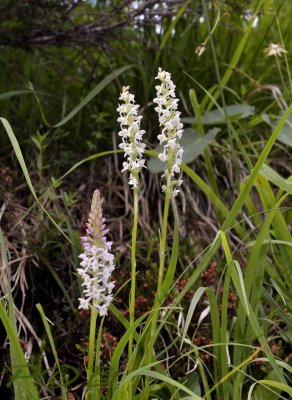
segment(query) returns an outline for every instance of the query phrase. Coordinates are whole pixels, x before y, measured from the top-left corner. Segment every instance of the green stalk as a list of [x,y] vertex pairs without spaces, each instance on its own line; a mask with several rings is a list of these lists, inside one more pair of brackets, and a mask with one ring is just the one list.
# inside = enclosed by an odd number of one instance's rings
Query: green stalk
[[[161,238],[160,243],[160,259],[158,279],[157,290],[157,294],[155,300],[158,307],[161,300],[160,295],[163,279],[165,261],[166,247],[167,229],[168,219],[170,200],[170,196],[171,192],[169,184],[168,183],[165,196],[165,200],[163,217],[162,230]],[[152,322],[152,326],[156,327],[157,318],[154,325],[154,319]],[[156,312],[158,318],[158,308]],[[170,176],[169,179],[170,181]]]
[[[160,260],[158,277],[157,290],[153,308],[153,314],[151,324],[151,330],[148,349],[146,355],[146,366],[152,362],[152,355],[153,349],[155,342],[155,335],[156,327],[159,315],[159,307],[160,303],[163,299],[161,297],[163,279],[165,262],[167,231],[169,209],[170,203],[171,187],[170,182],[172,177],[169,175],[166,187],[164,209],[162,227],[161,237],[160,242]],[[145,387],[143,395],[143,399],[148,400],[149,396],[150,386],[150,378],[151,377],[147,376],[145,382]]]
[[[291,90],[287,90],[288,97],[290,102],[291,102],[291,98],[290,94],[292,90],[292,81],[291,76],[290,69],[288,61],[288,58],[286,53],[284,53],[284,57],[287,73],[289,81],[290,89]],[[277,17],[277,12],[275,9],[275,17],[277,24],[279,34],[280,38],[280,42],[283,46],[284,45],[284,41],[281,29],[281,27],[278,16]],[[286,88],[286,84],[283,88],[283,89]]]
[[276,62],[282,85],[283,91],[285,91],[287,95],[290,102],[291,102],[290,94],[289,93],[289,89],[288,91],[287,86],[285,82],[281,67],[279,59],[279,58],[276,54],[275,59],[276,57]]
[[[136,286],[136,247],[137,237],[138,215],[138,193],[139,189],[134,187],[134,216],[132,234],[131,257],[131,282],[130,305],[129,311],[130,315],[130,326],[134,325],[135,317],[135,308]],[[133,351],[133,337],[134,333],[132,333],[129,338],[128,349],[128,358],[129,372],[132,372],[132,367],[133,363],[131,363],[131,359]],[[128,400],[132,399],[132,383],[133,382],[129,381],[128,392]]]
[[91,306],[90,323],[89,344],[88,360],[87,379],[87,389],[88,391],[86,396],[86,400],[91,400],[92,398],[92,392],[91,390],[93,370],[94,360],[95,341],[96,323],[97,319],[98,311],[94,306]]
[[92,398],[95,400],[99,400],[101,399],[100,394],[101,380],[101,376],[100,371],[101,373],[100,356],[100,350],[102,334],[104,318],[104,316],[101,320],[100,326],[98,331],[98,335],[96,343],[96,350],[95,361],[94,374],[92,378]]

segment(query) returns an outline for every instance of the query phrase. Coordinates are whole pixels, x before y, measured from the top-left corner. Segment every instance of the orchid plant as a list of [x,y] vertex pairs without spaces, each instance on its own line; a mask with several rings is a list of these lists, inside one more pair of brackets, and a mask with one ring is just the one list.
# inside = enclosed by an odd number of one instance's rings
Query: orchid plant
[[86,231],[87,235],[81,238],[83,246],[84,252],[79,256],[82,260],[80,264],[81,268],[76,269],[83,281],[82,286],[84,286],[83,292],[84,297],[79,299],[80,302],[79,309],[89,309],[90,306],[96,308],[100,316],[107,315],[108,308],[113,298],[112,291],[115,285],[111,278],[111,274],[115,268],[114,263],[114,257],[110,252],[112,242],[107,241],[106,235],[109,229],[105,229],[104,219],[102,215],[101,199],[99,190],[95,190],[93,197]]
[[[111,277],[115,268],[114,257],[111,253],[112,242],[108,241],[106,236],[108,232],[104,222],[100,192],[95,190],[93,197],[88,221],[86,225],[86,235],[82,237],[83,253],[79,256],[81,260],[80,268],[76,269],[82,280],[83,297],[79,299],[79,309],[90,310],[90,323],[89,346],[87,373],[88,377],[87,400],[100,398],[100,378],[99,351],[102,323],[100,325],[98,339],[96,344],[96,330],[97,316],[105,317],[113,299],[113,290],[115,285]],[[182,183],[180,166],[182,162],[183,149],[178,141],[182,138],[183,127],[178,110],[178,100],[175,96],[175,86],[169,73],[159,68],[157,78],[162,83],[156,87],[157,97],[153,100],[157,105],[154,110],[158,113],[159,123],[162,130],[158,137],[160,144],[164,144],[163,151],[157,156],[165,165],[165,170],[162,176],[162,190],[165,195],[164,211],[160,242],[160,259],[157,290],[152,313],[148,316],[149,323],[145,325],[146,336],[148,340],[144,360],[147,364],[151,364],[155,340],[155,334],[159,313],[160,303],[164,299],[160,296],[164,275],[168,218],[170,203],[179,192]],[[140,128],[142,117],[139,113],[139,105],[135,103],[135,97],[126,85],[122,90],[119,98],[120,102],[117,109],[119,115],[118,119],[121,129],[118,134],[122,138],[122,142],[119,146],[123,151],[126,159],[123,163],[122,172],[129,171],[129,185],[134,191],[134,204],[132,238],[131,245],[131,285],[129,311],[129,327],[133,327],[135,323],[136,271],[136,250],[138,223],[138,197],[140,186],[140,174],[145,164],[143,156],[146,145],[142,141],[145,131]],[[134,339],[135,333],[133,329],[128,339],[128,373],[133,373],[135,356],[134,349]],[[128,400],[133,398],[135,391],[133,383],[130,379],[123,392]],[[149,378],[146,378],[143,398],[149,399]]]
[[[281,211],[289,193],[289,179],[284,179],[264,163],[281,130],[291,113],[292,105],[286,111],[268,141],[249,175],[242,183],[242,187],[232,207],[229,211],[211,189],[188,166],[183,169],[224,214],[225,219],[219,231],[190,276],[187,283],[171,300],[171,304],[163,305],[168,291],[173,287],[179,247],[178,220],[175,201],[181,190],[183,149],[180,144],[183,129],[171,74],[159,68],[156,78],[160,83],[156,86],[155,109],[158,114],[160,129],[158,139],[163,148],[158,156],[165,166],[161,181],[161,187],[164,197],[164,209],[159,235],[159,263],[156,291],[152,309],[135,319],[136,282],[137,272],[136,257],[140,187],[143,180],[141,175],[145,165],[144,153],[150,154],[142,140],[145,132],[142,128],[142,116],[128,85],[122,89],[118,108],[120,128],[119,135],[122,140],[120,147],[124,153],[122,171],[129,174],[129,185],[133,191],[134,206],[131,245],[131,286],[129,299],[129,318],[113,304],[115,286],[112,275],[115,269],[115,262],[103,216],[101,195],[98,190],[94,191],[85,235],[81,239],[83,249],[80,255],[80,265],[77,271],[80,279],[82,294],[79,299],[79,309],[90,312],[90,321],[88,357],[84,357],[87,374],[87,382],[81,400],[109,400],[204,399],[221,398],[225,400],[263,396],[267,398],[271,394],[283,399],[284,392],[292,396],[291,388],[286,381],[291,371],[288,356],[284,361],[272,352],[273,337],[268,337],[267,320],[261,316],[260,295],[266,290],[265,273],[271,277],[269,285],[277,291],[286,309],[289,304],[289,293],[279,273],[281,286],[276,282],[273,268],[266,261],[271,256],[270,245],[274,242],[284,247],[283,253],[278,255],[287,267],[281,272],[286,280],[289,260],[287,256],[291,239],[289,227]],[[16,315],[10,283],[10,264],[8,260],[5,239],[0,228],[0,246],[5,280],[7,275],[7,294],[0,301],[0,317],[9,338],[11,365],[11,376],[16,400],[51,398],[45,379],[41,384],[45,391],[39,396],[37,388],[38,383],[28,365],[32,347],[28,347],[25,354],[20,346],[16,323]],[[75,396],[67,390],[71,385],[61,367],[53,339],[50,322],[41,305],[37,304],[47,335],[52,352],[54,367],[50,369],[41,340],[39,344],[50,381],[56,386],[62,400]],[[102,333],[103,323],[109,310],[124,329],[107,365],[101,366]],[[188,330],[193,320],[194,310],[204,294],[208,303],[197,322],[198,326],[206,315],[211,314],[212,345],[197,346],[194,341],[198,328],[192,336],[188,336]],[[215,294],[213,286],[196,287],[198,281],[218,251],[221,244],[226,262],[220,285]],[[256,223],[256,241],[237,220],[244,206],[253,213],[256,208],[251,200],[250,192],[254,185],[266,215],[262,220],[258,213],[254,213],[250,220]],[[168,330],[170,325],[174,325],[171,316],[194,285],[196,289],[185,319],[182,308],[175,326],[177,337],[173,337],[173,330],[169,330],[172,341],[159,349],[157,339],[162,329]],[[249,253],[244,260],[246,270],[233,258],[236,253],[234,247],[229,246],[227,234],[233,228],[237,232],[240,245],[247,237]],[[246,373],[255,361],[260,362],[267,374],[265,379],[258,380]],[[172,377],[172,368],[187,357],[188,369],[182,383],[179,375],[175,373],[176,381]],[[237,314],[228,321],[230,288],[236,290]],[[167,245],[170,206],[174,214],[173,242],[171,250]],[[200,353],[212,355],[214,378]],[[269,55],[279,57],[287,52],[273,46]],[[18,145],[9,123],[2,118],[2,122],[8,133]],[[179,349],[180,342],[181,355],[170,363],[172,349]],[[269,180],[279,188],[278,194],[274,196]],[[266,292],[268,304],[279,304]],[[280,317],[289,321],[286,313],[279,306]],[[248,381],[253,381],[247,393]],[[271,231],[274,235],[274,240],[270,240]],[[36,193],[32,191],[40,206]],[[76,311],[72,301],[72,310]]]
[[[155,341],[155,330],[157,323],[159,312],[159,306],[161,299],[158,294],[161,292],[165,263],[167,227],[170,200],[174,198],[179,192],[179,188],[182,183],[180,166],[182,161],[183,150],[178,141],[182,138],[183,126],[180,120],[180,114],[177,110],[179,100],[175,96],[175,86],[171,79],[171,74],[159,68],[158,74],[156,78],[161,81],[161,85],[156,86],[157,96],[153,101],[158,105],[154,110],[158,113],[159,123],[162,131],[158,136],[160,143],[164,145],[163,152],[158,155],[158,158],[165,163],[165,170],[162,176],[163,181],[162,186],[162,190],[165,194],[165,199],[162,229],[160,244],[160,261],[158,278],[157,291],[151,316],[151,328],[148,348],[145,354],[145,360],[147,364],[151,363],[153,350]],[[138,208],[139,174],[144,166],[145,161],[142,157],[145,149],[145,144],[140,142],[145,131],[140,129],[140,125],[142,117],[138,115],[139,106],[135,104],[134,95],[129,93],[129,87],[124,87],[119,99],[122,101],[117,110],[120,114],[118,121],[122,127],[118,135],[122,137],[122,142],[119,147],[124,150],[124,156],[128,158],[123,164],[122,172],[127,171],[130,173],[129,184],[134,190],[134,217],[132,234],[131,257],[132,266],[131,275],[130,316],[130,326],[132,326],[135,320],[136,261],[136,249],[138,214]],[[133,333],[129,339],[129,349],[128,353],[129,371],[131,373],[133,364],[131,358],[133,354]],[[144,393],[145,400],[149,398],[149,378],[146,378]],[[132,382],[130,380],[127,390],[127,398],[132,400],[133,392]]]

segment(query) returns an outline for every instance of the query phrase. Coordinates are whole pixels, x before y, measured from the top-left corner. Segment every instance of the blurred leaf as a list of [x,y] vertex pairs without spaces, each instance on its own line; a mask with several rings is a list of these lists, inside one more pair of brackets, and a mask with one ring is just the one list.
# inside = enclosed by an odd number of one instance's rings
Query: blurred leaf
[[[292,394],[292,388],[287,385],[277,381],[269,379],[263,379],[265,380],[260,380],[256,382],[250,387],[248,395],[248,399],[251,399],[251,396],[254,386],[257,385],[261,385],[260,387],[262,390],[257,392],[259,386],[257,386],[256,390],[253,392],[253,396],[252,399],[258,400],[275,399],[279,399],[279,394],[277,394],[282,392],[280,391],[284,391],[287,393],[291,396]],[[273,379],[277,379],[272,372],[267,376],[268,378],[271,374],[273,377]],[[255,393],[259,393],[259,396],[254,396]],[[265,385],[266,389],[262,386]],[[269,388],[270,387],[273,389],[269,390]]]
[[[215,138],[220,129],[216,127],[208,131],[208,133],[203,137],[195,130],[190,128],[186,128],[183,132],[181,140],[179,141],[184,150],[182,159],[183,163],[189,163],[196,159]],[[165,163],[161,162],[157,157],[151,157],[148,163],[148,167],[151,172],[156,173],[164,171],[165,167]],[[161,153],[163,149],[163,145],[159,145],[153,150],[160,153]]]
[[290,194],[292,194],[292,183],[287,180],[283,179],[280,175],[267,165],[263,164],[260,171],[262,175],[266,177],[269,181],[286,192]]
[[[284,144],[292,147],[292,115],[290,114],[280,132],[277,139]],[[282,114],[280,115],[279,116],[275,122],[275,124],[272,120],[269,115],[263,113],[262,117],[263,121],[267,123],[269,125],[274,129],[277,123],[278,123],[282,116]]]
[[[255,390],[253,394],[253,396],[254,400],[267,400],[265,399],[274,400],[278,400],[279,398],[280,390],[278,389],[270,389],[268,386],[267,388],[263,386],[259,385],[258,385]],[[277,380],[277,377],[274,371],[272,371],[264,378],[269,379]]]
[[[184,386],[191,390],[192,391],[199,396],[201,396],[201,391],[199,374],[196,372],[194,372],[190,374],[189,373],[187,381],[184,380]],[[179,397],[184,400],[187,399],[191,399],[191,397],[185,397],[185,394],[181,391],[179,392],[182,397]]]
[[[247,118],[255,113],[255,108],[246,104],[238,104],[236,105],[230,105],[226,106],[226,112],[229,120],[234,121],[241,119]],[[207,125],[224,124],[226,121],[223,108],[219,109],[213,110],[202,116],[202,120],[203,124]],[[198,119],[194,118],[183,118],[181,122],[192,124],[196,124]]]
[[0,101],[5,100],[7,99],[15,96],[27,94],[31,94],[31,90],[14,90],[16,91],[11,91],[0,94]]

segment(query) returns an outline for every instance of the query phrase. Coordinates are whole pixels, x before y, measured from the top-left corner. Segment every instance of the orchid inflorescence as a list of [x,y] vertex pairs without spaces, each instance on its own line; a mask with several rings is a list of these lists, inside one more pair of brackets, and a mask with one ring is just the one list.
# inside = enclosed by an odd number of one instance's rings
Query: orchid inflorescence
[[[182,183],[180,167],[182,160],[183,149],[180,145],[178,141],[182,137],[183,125],[180,120],[180,112],[177,111],[178,100],[175,96],[175,86],[171,79],[171,74],[159,68],[157,77],[161,82],[161,86],[156,86],[157,96],[153,101],[158,104],[155,110],[158,114],[160,126],[162,127],[162,132],[158,137],[160,144],[164,145],[163,151],[158,157],[161,161],[166,163],[166,167],[163,176],[166,182],[162,186],[162,190],[170,192],[171,197],[176,196],[179,191],[179,187]],[[122,142],[120,146],[124,151],[128,162],[124,162],[122,172],[128,170],[130,174],[129,184],[134,188],[137,188],[139,183],[139,173],[146,162],[142,157],[146,145],[140,142],[145,131],[139,129],[142,117],[137,115],[139,106],[134,103],[134,95],[129,93],[129,87],[124,87],[119,99],[123,102],[117,109],[120,114],[118,121],[121,126],[121,130],[118,135],[122,137]]]
[[145,144],[141,142],[142,137],[145,132],[144,130],[140,130],[140,125],[142,116],[138,116],[139,105],[135,105],[134,95],[129,93],[129,87],[124,87],[119,99],[124,102],[118,106],[117,110],[120,114],[119,120],[121,127],[121,131],[117,134],[122,137],[122,143],[118,146],[124,150],[124,156],[127,157],[127,161],[123,162],[123,167],[122,172],[128,170],[130,173],[129,184],[133,189],[138,188],[139,182],[139,173],[144,165],[145,161],[142,156],[145,149]]
[[178,188],[182,183],[180,166],[182,161],[183,149],[178,141],[182,137],[183,125],[180,120],[180,112],[177,111],[178,101],[179,101],[175,96],[175,86],[171,79],[171,74],[159,68],[158,74],[156,78],[161,81],[161,85],[156,86],[157,96],[153,101],[158,104],[155,110],[158,113],[160,126],[163,128],[161,133],[158,137],[160,144],[164,144],[163,152],[158,155],[158,157],[162,162],[166,162],[166,168],[162,177],[165,177],[166,185],[161,186],[163,191],[170,189],[172,197],[175,197],[179,192]]
[[107,315],[108,308],[113,298],[112,291],[115,285],[111,278],[112,271],[115,269],[114,262],[114,256],[110,253],[112,242],[107,241],[106,235],[109,231],[105,227],[101,204],[100,192],[95,190],[92,201],[86,232],[86,236],[81,237],[84,252],[79,256],[82,260],[80,264],[81,267],[76,270],[83,280],[82,286],[86,287],[83,290],[84,297],[79,299],[80,303],[79,308],[84,309],[88,309],[92,306],[97,308],[100,316]]

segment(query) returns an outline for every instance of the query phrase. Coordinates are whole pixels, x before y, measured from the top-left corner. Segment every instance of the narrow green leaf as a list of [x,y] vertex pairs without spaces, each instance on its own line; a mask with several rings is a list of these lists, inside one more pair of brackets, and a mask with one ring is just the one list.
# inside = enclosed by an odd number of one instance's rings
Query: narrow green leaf
[[286,384],[275,381],[269,380],[260,380],[251,385],[251,386],[248,393],[248,400],[251,400],[252,398],[252,394],[254,387],[258,384],[267,385],[275,388],[285,392],[292,396],[292,388],[287,385]]
[[[165,382],[172,386],[177,388],[191,396],[193,400],[203,400],[203,398],[199,396],[195,393],[185,386],[172,379],[167,376],[162,374],[155,371],[149,371],[149,368],[154,365],[156,364],[154,363],[151,364],[142,368],[140,368],[135,371],[131,373],[123,380],[123,384],[125,384],[136,376],[140,376],[142,375]],[[121,390],[121,386],[112,399],[112,400],[116,400],[118,399],[119,391]]]
[[2,261],[3,273],[6,273],[8,282],[8,295],[9,317],[2,303],[2,299],[0,302],[0,317],[9,340],[10,346],[10,355],[12,375],[12,381],[13,383],[15,400],[31,400],[29,399],[37,400],[38,398],[37,391],[22,350],[18,338],[14,305],[10,285],[10,274],[8,264],[7,255],[4,237],[0,227],[0,245],[2,256]]
[[70,240],[46,210],[41,203],[38,197],[37,196],[30,178],[19,144],[9,122],[4,118],[0,118],[0,119],[4,127],[9,138],[21,168],[29,188],[34,198],[39,205],[54,225],[62,234],[70,243]]
[[88,103],[96,96],[111,82],[115,79],[121,74],[127,70],[133,67],[132,65],[128,65],[118,69],[114,71],[101,81],[83,100],[68,114],[60,121],[56,124],[53,126],[56,128],[62,126],[68,122],[71,119]]
[[183,345],[186,337],[187,332],[193,316],[194,312],[199,301],[206,290],[208,288],[204,287],[199,287],[196,291],[189,307],[185,323],[182,335],[181,342],[181,347],[180,345],[181,349]]
[[265,164],[261,167],[260,173],[264,176],[271,182],[278,187],[290,194],[292,194],[292,182],[284,179],[276,172],[275,172],[272,168]]
[[36,388],[34,384],[32,376],[29,370],[23,353],[20,344],[18,340],[17,332],[15,330],[8,317],[4,307],[1,300],[0,303],[0,318],[3,324],[9,339],[11,354],[11,364],[13,383],[14,390],[15,400],[30,400],[32,399],[37,400],[39,399]]
[[45,328],[48,338],[53,354],[59,373],[61,384],[61,390],[62,398],[63,400],[67,400],[66,389],[64,382],[63,377],[61,370],[57,352],[54,341],[48,321],[52,324],[51,320],[50,322],[47,317],[46,317],[42,306],[38,303],[36,307],[40,314],[42,319],[43,324]]
[[25,94],[32,94],[31,90],[25,89],[27,90],[19,90],[11,91],[3,93],[0,94],[0,101],[5,100],[12,97]]
[[241,267],[238,261],[237,260],[233,260],[234,265],[236,269],[237,275],[234,273],[232,274],[232,278],[235,288],[236,288],[238,293],[240,292],[241,294],[242,303],[243,303],[245,309],[246,315],[249,315],[249,309],[248,300],[245,288],[244,280]]
[[76,169],[86,162],[93,160],[97,158],[103,157],[109,155],[117,154],[119,153],[123,153],[123,150],[109,150],[111,151],[106,151],[94,154],[80,161],[75,164],[64,174],[59,178],[55,180],[54,181],[54,185],[59,185],[61,181]]
[[[116,391],[118,387],[118,383],[119,369],[121,357],[131,335],[133,335],[137,328],[141,323],[148,315],[148,313],[146,313],[139,318],[130,326],[129,326],[127,330],[119,341],[119,342],[114,352],[110,363],[109,378],[109,387],[112,394]],[[136,353],[134,352],[132,356],[134,358]],[[133,358],[130,362],[134,362]]]

